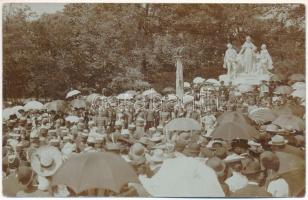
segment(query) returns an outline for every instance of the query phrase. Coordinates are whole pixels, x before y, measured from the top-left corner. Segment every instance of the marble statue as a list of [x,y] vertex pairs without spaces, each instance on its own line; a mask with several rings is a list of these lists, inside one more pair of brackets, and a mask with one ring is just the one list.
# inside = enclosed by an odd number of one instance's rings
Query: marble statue
[[229,43],[228,42],[227,47],[228,49],[226,50],[224,58],[224,63],[223,67],[226,68],[227,68],[227,75],[229,79],[230,80],[234,80],[232,79],[236,78],[237,63],[237,53],[235,49],[233,49],[231,44]]
[[248,74],[252,74],[253,73],[254,65],[254,53],[257,48],[256,47],[251,41],[251,37],[247,35],[245,43],[243,44],[240,52],[239,53],[241,56],[241,64],[244,69],[244,73]]
[[267,70],[269,70],[273,69],[273,64],[272,59],[269,53],[265,44],[263,44],[261,45],[260,56],[259,64],[258,68],[259,67],[261,71],[261,74],[269,74],[271,73]]

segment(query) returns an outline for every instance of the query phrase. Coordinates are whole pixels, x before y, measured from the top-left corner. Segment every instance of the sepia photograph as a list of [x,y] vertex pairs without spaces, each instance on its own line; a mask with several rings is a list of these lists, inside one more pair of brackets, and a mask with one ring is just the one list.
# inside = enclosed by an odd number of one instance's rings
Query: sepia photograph
[[64,2],[60,3],[42,2],[8,2],[2,4],[2,154],[2,197],[26,197],[175,197],[270,198],[305,197],[306,169],[305,160],[306,50],[306,6],[300,3],[199,3],[80,3]]

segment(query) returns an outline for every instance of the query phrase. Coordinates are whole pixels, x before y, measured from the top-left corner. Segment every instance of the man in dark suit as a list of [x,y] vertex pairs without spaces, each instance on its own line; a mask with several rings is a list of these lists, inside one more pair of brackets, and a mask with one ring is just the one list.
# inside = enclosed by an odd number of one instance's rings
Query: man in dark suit
[[271,193],[267,192],[264,187],[260,187],[259,184],[260,177],[261,173],[262,173],[260,163],[252,160],[247,164],[246,168],[242,171],[243,174],[247,176],[248,181],[248,185],[245,187],[236,191],[232,194],[231,193],[231,197],[272,197]]

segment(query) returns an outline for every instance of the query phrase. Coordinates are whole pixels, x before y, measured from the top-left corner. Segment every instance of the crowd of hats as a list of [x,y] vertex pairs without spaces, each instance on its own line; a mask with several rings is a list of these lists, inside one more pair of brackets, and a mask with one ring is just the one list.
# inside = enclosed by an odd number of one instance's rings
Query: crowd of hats
[[[19,110],[21,117],[13,117],[3,122],[3,168],[6,177],[12,170],[17,170],[19,181],[25,185],[30,181],[34,173],[40,177],[52,177],[60,166],[73,154],[89,152],[98,152],[107,151],[117,153],[133,166],[138,174],[146,174],[150,176],[158,171],[164,160],[181,156],[200,158],[207,158],[205,164],[214,169],[218,176],[222,175],[228,165],[239,162],[245,167],[241,170],[243,174],[251,174],[262,171],[262,167],[278,166],[273,148],[278,146],[281,150],[287,144],[304,153],[305,130],[295,130],[292,126],[282,127],[269,123],[258,124],[253,122],[249,124],[259,131],[254,138],[249,139],[234,138],[231,142],[223,138],[212,137],[209,132],[210,128],[214,129],[221,124],[215,122],[217,117],[227,111],[224,106],[219,109],[196,107],[199,114],[194,120],[200,122],[205,114],[211,122],[201,122],[202,129],[197,131],[167,131],[166,127],[172,118],[187,117],[193,117],[185,114],[190,112],[188,103],[179,109],[155,110],[149,106],[139,110],[127,110],[110,105],[106,110],[92,111],[87,108],[72,109],[66,113],[59,113],[42,109]],[[236,103],[240,106],[246,105],[241,102],[256,94],[250,93],[236,98],[242,98]],[[201,89],[195,85],[191,87],[186,84],[186,91],[192,93]],[[78,115],[78,121],[72,122],[65,120],[67,115]],[[48,181],[40,179],[40,188],[48,188]],[[154,120],[149,121],[145,116],[151,111],[155,114]],[[231,92],[232,88],[225,86],[217,89],[217,91]],[[297,99],[290,99],[284,95],[279,98],[297,103]],[[131,122],[124,116],[128,113],[133,116]],[[149,97],[146,101],[148,105],[153,101]],[[247,116],[247,111],[242,113]],[[83,117],[87,112],[87,118]]]

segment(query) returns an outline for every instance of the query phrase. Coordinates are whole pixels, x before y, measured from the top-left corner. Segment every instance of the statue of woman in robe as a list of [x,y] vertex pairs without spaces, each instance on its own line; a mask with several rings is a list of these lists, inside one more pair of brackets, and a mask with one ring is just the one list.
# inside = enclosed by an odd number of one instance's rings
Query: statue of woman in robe
[[256,46],[251,42],[251,37],[247,35],[245,43],[242,46],[242,48],[240,52],[238,53],[243,56],[242,57],[241,62],[242,60],[242,65],[244,68],[244,72],[247,74],[251,74],[253,70],[254,66],[254,51],[256,50]]
[[260,67],[262,70],[263,74],[271,74],[268,70],[274,69],[273,68],[273,64],[272,59],[269,53],[265,44],[263,44],[261,45],[260,58]]

